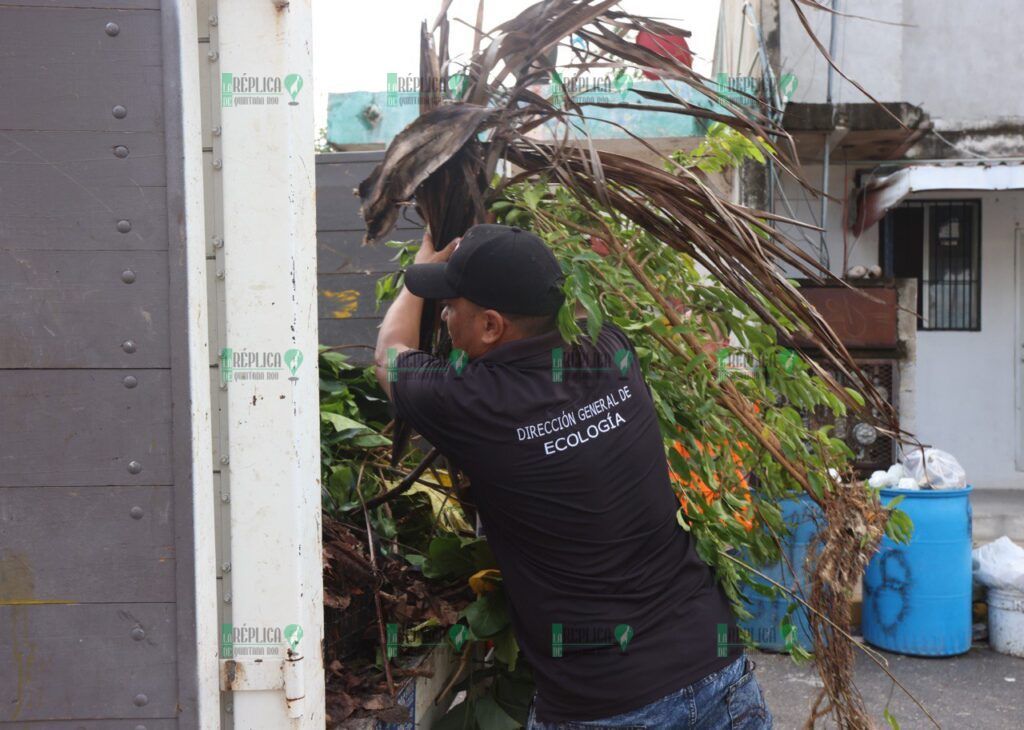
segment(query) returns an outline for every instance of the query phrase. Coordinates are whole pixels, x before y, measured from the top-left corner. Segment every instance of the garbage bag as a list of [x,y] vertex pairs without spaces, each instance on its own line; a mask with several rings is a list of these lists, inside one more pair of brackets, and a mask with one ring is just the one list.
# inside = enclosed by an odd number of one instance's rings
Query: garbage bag
[[908,477],[914,478],[919,486],[924,487],[929,486],[934,489],[961,489],[966,487],[967,483],[965,471],[956,458],[947,452],[932,448],[925,449],[914,449],[905,453],[902,464]]
[[900,479],[895,488],[900,489],[916,490],[920,488],[917,482],[914,478],[910,477],[905,477]]
[[1006,590],[1010,589],[1024,592],[1024,547],[1018,546],[1008,536],[1003,536],[996,540],[972,550],[973,575],[976,581],[990,588]]

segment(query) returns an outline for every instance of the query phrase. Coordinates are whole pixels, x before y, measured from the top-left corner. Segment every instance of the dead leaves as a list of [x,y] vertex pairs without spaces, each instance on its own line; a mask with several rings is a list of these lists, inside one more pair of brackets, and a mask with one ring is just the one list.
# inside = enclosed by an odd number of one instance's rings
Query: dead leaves
[[[373,577],[364,537],[343,523],[324,516],[324,546],[325,663],[327,668],[327,710],[331,728],[348,719],[372,716],[385,722],[409,722],[405,709],[397,705],[388,692],[385,676],[378,663],[377,628],[372,603],[374,589],[380,591],[385,619],[405,628],[432,621],[443,627],[457,623],[460,609],[470,602],[471,597],[464,587],[453,588],[430,583],[401,557],[386,555],[377,556],[383,579],[378,583]],[[419,673],[416,669],[394,668],[394,676],[410,676]],[[403,653],[414,654],[412,650],[403,649]]]

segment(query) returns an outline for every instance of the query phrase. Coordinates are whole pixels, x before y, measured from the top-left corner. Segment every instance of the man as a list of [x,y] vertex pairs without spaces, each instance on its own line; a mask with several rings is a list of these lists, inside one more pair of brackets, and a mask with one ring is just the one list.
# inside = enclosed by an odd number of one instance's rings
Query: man
[[[527,728],[543,730],[582,728],[768,728],[772,721],[749,661],[735,644],[735,622],[726,597],[676,518],[678,504],[671,488],[663,442],[651,396],[635,360],[633,346],[619,329],[605,325],[596,343],[566,344],[556,328],[563,276],[556,259],[539,237],[518,228],[487,224],[472,227],[462,239],[437,252],[427,236],[381,326],[376,351],[377,376],[399,414],[468,475],[479,516],[502,573],[512,624],[538,686]],[[464,368],[416,350],[423,299],[440,299],[453,346],[469,356]],[[731,639],[719,647],[719,631]]]

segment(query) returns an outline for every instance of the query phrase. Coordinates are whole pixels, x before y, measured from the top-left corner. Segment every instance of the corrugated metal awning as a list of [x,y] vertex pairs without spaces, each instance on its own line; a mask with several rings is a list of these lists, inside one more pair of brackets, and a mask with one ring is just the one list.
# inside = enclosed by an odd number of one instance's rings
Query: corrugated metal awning
[[852,231],[858,235],[879,221],[886,212],[912,193],[927,191],[948,190],[1001,190],[1024,189],[1024,163],[1016,161],[958,162],[954,164],[919,164],[910,166],[885,176],[870,178],[857,195],[857,215]]

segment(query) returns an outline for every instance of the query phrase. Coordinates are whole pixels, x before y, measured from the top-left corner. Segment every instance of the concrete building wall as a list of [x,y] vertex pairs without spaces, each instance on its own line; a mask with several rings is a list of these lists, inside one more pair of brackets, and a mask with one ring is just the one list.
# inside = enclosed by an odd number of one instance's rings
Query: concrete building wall
[[[901,363],[901,406],[902,426],[925,443],[950,452],[960,460],[975,488],[1024,489],[1024,471],[1018,470],[1018,453],[1022,439],[1019,375],[1023,353],[1020,331],[1021,294],[1018,289],[1016,252],[1018,232],[1024,225],[1024,191],[970,191],[926,192],[907,199],[977,199],[981,201],[981,331],[916,331],[916,355]],[[857,236],[847,232],[848,266],[879,264],[877,225]],[[826,221],[828,249],[832,273],[843,273],[842,205],[830,204]],[[792,181],[782,185],[790,206],[802,221],[818,219],[820,203]],[[791,237],[812,254],[817,256],[818,232],[803,230],[804,240],[794,226],[785,228]],[[855,166],[831,165],[829,178],[835,182],[833,193],[839,194],[844,173],[852,174]],[[810,181],[820,181],[821,165],[807,165],[806,173]],[[789,215],[780,195],[776,196],[776,212]]]
[[[903,72],[904,28],[890,23],[903,23],[904,6],[913,0],[842,0],[842,12],[860,15],[887,22],[877,22],[837,16],[836,31],[835,60],[845,74],[865,85],[876,98],[883,102],[903,100]],[[797,77],[797,86],[791,101],[809,103],[825,103],[828,65],[811,40],[789,0],[779,0],[781,74],[792,73]],[[829,45],[831,14],[800,4],[815,35],[826,49]],[[834,80],[833,101],[853,103],[869,101],[860,91],[836,74]],[[933,4],[945,4],[946,0],[933,0]]]
[[[1024,117],[1024,74],[1019,73],[1021,59],[1018,18],[1022,5],[1016,0],[992,0],[967,4],[954,0],[840,0],[840,12],[865,18],[837,17],[836,60],[842,70],[865,87],[880,101],[905,101],[922,107],[941,128],[957,128]],[[800,102],[824,103],[828,65],[809,38],[790,2],[779,0],[781,73],[794,73],[799,81],[792,100]],[[818,38],[827,47],[829,43],[830,13],[800,4]],[[838,102],[868,102],[868,98],[837,74],[833,99]]]

